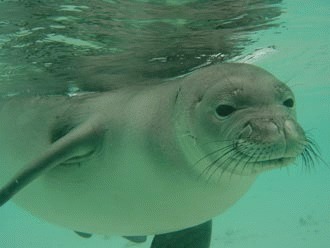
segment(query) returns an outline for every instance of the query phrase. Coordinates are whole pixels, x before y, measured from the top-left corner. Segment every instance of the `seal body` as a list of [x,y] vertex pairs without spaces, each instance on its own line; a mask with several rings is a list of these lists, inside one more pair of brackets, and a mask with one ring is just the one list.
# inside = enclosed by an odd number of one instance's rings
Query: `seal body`
[[[261,171],[289,164],[304,150],[305,135],[295,120],[292,92],[272,75],[254,66],[238,64],[227,64],[207,68],[181,79],[154,86],[132,87],[104,93],[93,93],[77,96],[12,97],[1,101],[0,119],[1,185],[15,177],[17,171],[23,170],[28,162],[31,169],[37,163],[47,165],[47,158],[38,159],[44,153],[58,149],[62,152],[51,162],[53,166],[26,186],[13,197],[14,202],[36,216],[71,229],[89,233],[131,235],[143,235],[165,233],[182,229],[202,223],[221,213],[236,202],[248,189]],[[84,135],[83,124],[89,128],[88,139],[72,141],[70,147],[61,151],[61,140],[67,137]]]

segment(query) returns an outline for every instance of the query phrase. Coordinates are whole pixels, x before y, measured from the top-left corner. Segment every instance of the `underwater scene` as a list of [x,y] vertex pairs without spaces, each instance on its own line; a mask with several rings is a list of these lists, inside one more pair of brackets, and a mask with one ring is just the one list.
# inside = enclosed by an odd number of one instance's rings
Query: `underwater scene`
[[0,248],[126,248],[130,247],[143,248],[325,248],[330,246],[330,4],[327,0],[303,1],[273,0],[91,0],[30,1],[5,0],[0,3]]

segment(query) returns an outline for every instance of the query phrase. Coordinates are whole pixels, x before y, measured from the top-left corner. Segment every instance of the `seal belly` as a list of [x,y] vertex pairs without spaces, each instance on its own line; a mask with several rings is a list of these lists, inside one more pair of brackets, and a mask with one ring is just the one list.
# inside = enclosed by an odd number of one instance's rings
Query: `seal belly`
[[170,170],[165,167],[160,168],[158,164],[139,158],[140,153],[134,154],[130,157],[121,157],[115,169],[111,166],[102,166],[97,170],[91,168],[97,163],[110,158],[103,157],[74,168],[57,168],[27,187],[22,194],[17,195],[15,201],[20,205],[34,214],[47,220],[74,230],[78,229],[85,232],[104,234],[135,235],[144,235],[168,232],[178,230],[201,223],[224,211],[238,200],[246,191],[254,180],[250,177],[232,176],[225,177],[216,185],[209,185],[202,181],[193,180],[183,170]]
[[[146,145],[141,131],[126,132],[126,136],[112,144],[105,144],[106,148],[112,146],[112,150],[102,153],[97,157],[78,165],[62,166],[55,168],[37,182],[30,186],[32,192],[26,192],[19,197],[26,197],[22,201],[25,207],[35,214],[47,220],[73,229],[91,233],[129,235],[144,235],[169,232],[195,225],[207,220],[222,212],[239,199],[245,193],[255,177],[243,177],[232,175],[224,175],[218,184],[208,184],[202,180],[197,180],[196,175],[192,175],[187,167],[154,155],[152,150],[145,149]],[[32,195],[34,199],[40,199],[33,202],[29,199]]]

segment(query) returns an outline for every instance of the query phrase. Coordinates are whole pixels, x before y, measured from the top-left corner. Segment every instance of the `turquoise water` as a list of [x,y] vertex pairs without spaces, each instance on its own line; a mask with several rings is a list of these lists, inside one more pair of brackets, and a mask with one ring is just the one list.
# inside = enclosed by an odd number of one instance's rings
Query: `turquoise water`
[[[240,201],[224,214],[215,219],[212,240],[212,247],[239,248],[279,247],[302,248],[321,248],[328,247],[330,243],[330,170],[324,164],[320,163],[310,173],[297,164],[287,169],[268,172],[260,175],[257,181],[250,190]],[[323,159],[330,164],[330,151],[329,147],[330,135],[330,68],[329,64],[330,58],[330,20],[328,16],[330,5],[326,0],[315,1],[286,1],[282,4],[284,11],[278,20],[280,26],[267,29],[256,30],[250,35],[255,42],[246,42],[241,57],[239,52],[230,55],[230,59],[234,61],[242,60],[254,63],[269,70],[291,86],[296,95],[298,107],[298,118],[303,127],[310,132],[320,147]],[[82,239],[66,229],[55,226],[35,218],[18,208],[11,202],[0,209],[0,247],[10,248],[45,247],[61,247],[65,248],[80,247],[86,248],[121,247],[149,247],[149,243],[141,245],[134,245],[119,237],[108,237],[96,236],[90,239]],[[10,93],[20,91],[21,87],[13,87],[13,82],[8,80],[2,90]],[[89,42],[86,46],[91,47],[84,53],[89,53],[96,47],[101,45]],[[24,69],[30,69],[35,73],[36,68],[24,64]],[[9,79],[11,74],[7,71],[1,75]],[[65,88],[47,85],[56,91]],[[175,76],[178,72],[170,70],[168,75]],[[75,43],[79,41],[66,39],[65,41]],[[80,83],[67,80],[74,85]],[[28,84],[32,90],[38,89]],[[9,69],[7,64],[3,69]],[[183,19],[175,21],[181,23]],[[186,66],[193,67],[193,63]]]

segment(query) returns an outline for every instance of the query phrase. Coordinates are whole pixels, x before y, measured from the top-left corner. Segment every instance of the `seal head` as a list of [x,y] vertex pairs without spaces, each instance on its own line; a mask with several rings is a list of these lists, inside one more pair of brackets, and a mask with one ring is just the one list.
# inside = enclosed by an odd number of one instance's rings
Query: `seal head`
[[223,173],[228,173],[245,175],[258,173],[273,168],[285,166],[293,162],[297,156],[303,153],[307,142],[304,132],[296,120],[295,99],[291,89],[268,72],[256,66],[244,64],[223,64],[223,65],[206,68],[199,73],[193,74],[184,79],[178,99],[180,105],[186,108],[183,115],[179,116],[178,129],[186,135],[180,136],[181,145],[190,151],[189,155],[195,168],[200,175],[209,179],[219,179]]

